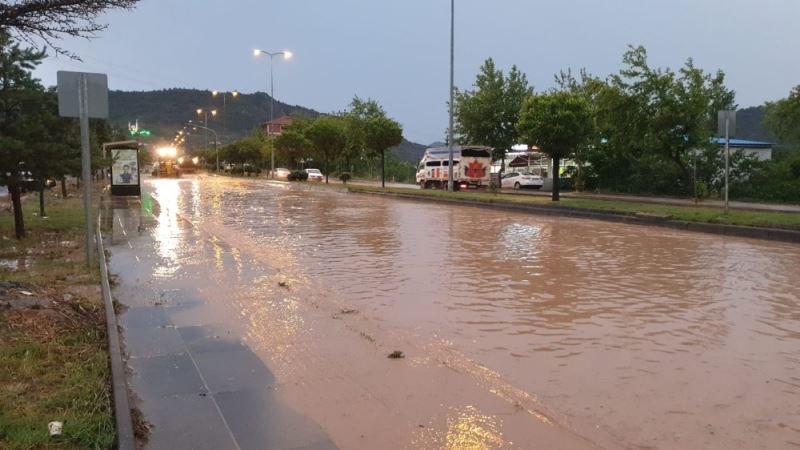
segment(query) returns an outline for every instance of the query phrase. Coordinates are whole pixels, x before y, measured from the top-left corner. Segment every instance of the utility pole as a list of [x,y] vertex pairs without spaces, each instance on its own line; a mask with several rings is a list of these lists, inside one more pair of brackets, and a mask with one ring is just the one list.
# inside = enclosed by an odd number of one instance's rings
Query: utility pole
[[454,177],[453,166],[454,162],[453,137],[454,109],[454,4],[455,0],[451,0],[451,6],[450,61],[449,112],[448,143],[449,164],[448,165],[448,191],[454,191]]

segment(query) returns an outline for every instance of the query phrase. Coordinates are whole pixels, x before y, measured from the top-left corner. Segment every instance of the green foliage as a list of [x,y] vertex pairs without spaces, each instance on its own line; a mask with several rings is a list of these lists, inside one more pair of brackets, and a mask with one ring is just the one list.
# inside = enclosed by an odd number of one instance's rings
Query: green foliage
[[800,85],[794,87],[787,98],[774,102],[768,102],[766,105],[766,111],[764,119],[764,124],[780,138],[783,142],[794,144],[800,144]]
[[474,85],[474,90],[457,92],[455,96],[455,131],[461,144],[477,144],[491,146],[495,152],[495,159],[501,159],[507,150],[517,143],[518,133],[516,126],[524,99],[532,93],[532,88],[528,86],[527,76],[514,65],[506,78],[502,71],[496,68],[493,60],[489,58],[483,63]]
[[677,73],[669,69],[653,68],[649,66],[645,49],[639,46],[626,52],[623,59],[625,66],[618,74],[612,75],[604,87],[596,92],[596,126],[601,139],[587,155],[593,174],[597,179],[600,188],[629,192],[682,195],[691,194],[694,180],[693,167],[696,152],[700,155],[698,165],[710,168],[699,179],[710,185],[719,172],[719,154],[711,140],[715,130],[717,110],[734,108],[734,93],[724,86],[724,73],[708,74],[696,67],[690,58]]
[[382,186],[385,186],[385,153],[387,149],[402,142],[402,128],[399,123],[384,116],[380,117],[374,117],[367,120],[364,126],[364,142],[369,155],[379,155],[381,160],[381,174]]
[[730,194],[733,198],[752,200],[800,203],[800,152],[793,152],[783,158],[755,163],[747,178],[731,185]]
[[306,181],[308,178],[308,173],[304,170],[295,170],[290,173],[287,177],[288,181]]
[[523,104],[518,124],[518,128],[521,138],[526,144],[539,147],[543,152],[553,157],[562,158],[570,156],[578,146],[586,142],[592,131],[591,121],[592,119],[587,102],[581,97],[575,94],[567,92],[553,92],[529,96]]
[[224,146],[219,150],[220,154],[220,159],[228,163],[238,165],[242,165],[246,164],[255,167],[261,167],[264,161],[268,160],[271,149],[270,144],[261,132],[255,132],[245,138]]
[[278,155],[287,162],[289,167],[296,167],[299,160],[310,153],[311,143],[302,132],[293,125],[284,129],[283,133],[275,138],[274,145]]
[[306,137],[311,144],[314,151],[313,153],[316,158],[323,161],[326,180],[327,184],[330,167],[330,162],[341,154],[347,143],[347,138],[345,124],[341,118],[333,116],[322,116],[315,119],[308,127],[305,132]]
[[530,146],[536,146],[553,159],[553,167],[554,185],[552,199],[559,200],[559,159],[573,155],[577,149],[588,141],[592,133],[592,118],[588,103],[584,97],[574,93],[562,91],[528,96],[522,107],[518,127],[521,139]]

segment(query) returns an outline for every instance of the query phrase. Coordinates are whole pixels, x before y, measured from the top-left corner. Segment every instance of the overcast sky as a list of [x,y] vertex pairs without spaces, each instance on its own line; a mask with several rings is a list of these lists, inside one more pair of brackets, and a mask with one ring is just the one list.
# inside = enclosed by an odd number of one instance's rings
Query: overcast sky
[[[111,89],[138,90],[183,87],[251,92],[268,90],[268,68],[266,59],[252,57],[252,49],[290,50],[296,55],[292,61],[275,61],[275,96],[279,100],[327,112],[345,109],[353,95],[377,99],[391,116],[403,124],[407,138],[424,144],[443,139],[447,124],[446,104],[449,78],[449,0],[143,0],[133,12],[115,12],[102,18],[110,27],[95,40],[64,40],[63,45],[85,59],[83,64],[62,58],[49,58],[35,73],[47,84],[54,84],[56,70],[78,70],[108,73]],[[800,0],[493,0],[456,0],[456,86],[469,88],[482,62],[491,56],[504,71],[516,63],[539,91],[553,86],[553,74],[564,68],[585,68],[601,77],[620,70],[622,55],[628,44],[646,46],[652,65],[677,68],[690,56],[704,70],[724,70],[742,108],[785,97],[791,88],[800,83]]]

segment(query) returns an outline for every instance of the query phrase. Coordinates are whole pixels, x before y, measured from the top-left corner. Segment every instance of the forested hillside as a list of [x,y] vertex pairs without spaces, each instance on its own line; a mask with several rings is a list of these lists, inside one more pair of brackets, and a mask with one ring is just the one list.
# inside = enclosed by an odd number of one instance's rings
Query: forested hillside
[[[222,117],[223,101],[222,95],[213,96],[211,91],[192,89],[174,88],[154,91],[109,91],[110,118],[113,124],[123,127],[138,120],[139,126],[153,131],[153,140],[162,139],[169,140],[187,121],[201,119],[196,112],[198,108],[216,108],[220,113],[215,117],[209,116],[209,127],[217,131],[221,140],[224,133],[228,142],[244,137],[269,117],[269,96],[261,91],[251,94],[241,94],[235,97],[227,93],[225,105],[226,115]],[[391,151],[401,160],[416,164],[421,159],[425,146],[405,140],[402,144]],[[276,100],[274,104],[274,117],[297,114],[315,117],[319,115],[317,111],[297,105],[289,105]]]

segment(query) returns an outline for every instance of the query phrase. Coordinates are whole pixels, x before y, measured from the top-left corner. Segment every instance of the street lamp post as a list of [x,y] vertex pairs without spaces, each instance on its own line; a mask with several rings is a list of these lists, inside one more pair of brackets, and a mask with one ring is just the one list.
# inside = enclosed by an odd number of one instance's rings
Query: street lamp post
[[453,167],[454,161],[453,139],[454,107],[454,22],[454,4],[455,0],[451,0],[451,17],[450,50],[450,71],[449,112],[448,143],[448,190],[452,192],[454,187]]
[[[269,138],[271,123],[274,119],[274,94],[273,71],[273,60],[274,56],[281,55],[287,60],[292,57],[292,53],[288,51],[270,52],[255,48],[253,52],[254,56],[265,55],[269,55],[270,67],[270,115],[267,127],[267,135]],[[271,165],[270,178],[274,178],[275,162],[275,152],[273,147],[271,154]]]
[[[208,130],[208,114],[211,113],[212,117],[216,117],[218,112],[216,109],[208,107],[210,108],[198,108],[196,111],[198,116],[202,116],[204,119],[204,126],[206,130]],[[207,150],[208,146],[208,131],[205,132],[205,136],[204,149]]]
[[218,136],[215,130],[189,121],[186,125],[194,127],[203,129],[207,132],[211,132],[214,137],[214,147],[216,158],[216,169],[217,175],[219,172],[219,164],[218,141]]
[[[215,90],[212,93],[212,97],[222,96],[223,103],[222,116],[223,123],[222,128],[222,142],[225,143],[226,141],[226,135],[227,127],[226,123],[227,119],[226,107],[227,99],[228,92],[222,92]],[[240,95],[238,91],[235,90],[229,93],[235,99]]]

